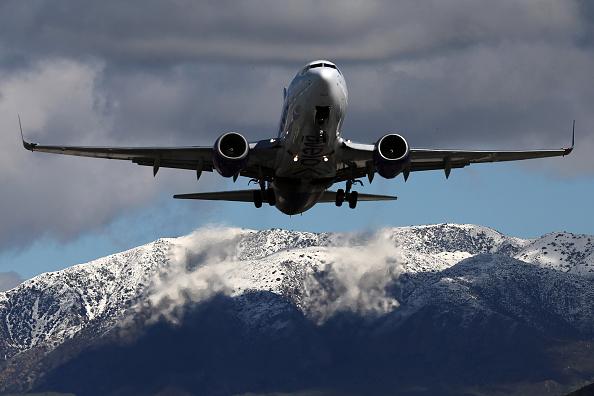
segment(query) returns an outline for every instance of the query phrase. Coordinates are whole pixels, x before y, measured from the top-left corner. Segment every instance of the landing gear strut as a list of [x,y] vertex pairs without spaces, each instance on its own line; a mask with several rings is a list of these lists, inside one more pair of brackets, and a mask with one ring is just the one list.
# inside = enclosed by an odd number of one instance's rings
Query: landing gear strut
[[358,199],[358,192],[354,191],[351,192],[351,189],[354,184],[364,185],[360,180],[349,179],[346,183],[346,191],[342,189],[338,189],[336,193],[336,206],[341,207],[346,198],[348,202],[351,209],[353,209],[356,207]]
[[267,187],[264,179],[257,180],[259,179],[251,179],[248,183],[248,185],[253,182],[259,184],[261,190],[253,190],[253,201],[256,208],[260,208],[262,206],[263,202],[267,202],[270,206],[275,206],[276,202],[275,192],[270,186],[269,182]]

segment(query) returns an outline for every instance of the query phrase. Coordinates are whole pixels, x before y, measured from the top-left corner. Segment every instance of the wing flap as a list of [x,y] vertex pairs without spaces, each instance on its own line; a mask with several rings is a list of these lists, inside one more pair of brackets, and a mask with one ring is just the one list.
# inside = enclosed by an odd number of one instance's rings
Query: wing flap
[[444,150],[422,149],[411,149],[410,154],[412,163],[421,165],[424,163],[433,163],[443,161],[447,158],[452,162],[463,163],[480,163],[509,161],[564,156],[571,153],[572,148],[563,148],[565,149],[547,150],[507,151],[485,151],[479,150],[475,151],[465,150]]
[[23,145],[26,150],[33,151],[66,155],[98,158],[128,160],[142,160],[153,159],[158,157],[162,159],[181,160],[191,160],[195,161],[200,159],[212,161],[212,148],[195,146],[185,147],[126,147],[60,146],[41,145],[28,142],[23,139]]

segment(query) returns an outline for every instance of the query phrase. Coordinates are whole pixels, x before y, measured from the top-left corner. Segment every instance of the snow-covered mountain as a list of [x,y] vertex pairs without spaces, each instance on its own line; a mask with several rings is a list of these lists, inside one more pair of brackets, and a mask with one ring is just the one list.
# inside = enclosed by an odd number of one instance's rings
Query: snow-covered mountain
[[[401,393],[421,394],[439,389],[441,393],[478,390],[486,394],[511,393],[558,394],[594,376],[594,363],[587,359],[594,336],[594,236],[554,233],[532,240],[509,237],[484,226],[445,224],[439,225],[393,228],[365,233],[310,233],[276,229],[261,231],[227,228],[201,229],[185,237],[165,239],[64,270],[42,274],[0,295],[0,391],[52,390],[76,391],[80,394],[122,394],[122,389],[135,389],[131,379],[119,378],[110,385],[96,378],[96,371],[122,370],[132,372],[142,365],[145,375],[154,369],[131,358],[153,348],[156,361],[186,361],[187,377],[174,370],[161,383],[156,379],[136,394],[148,394],[165,389],[195,393],[197,389],[209,389],[204,394],[229,394],[252,391],[346,388],[354,394],[375,382],[380,376],[391,390],[397,382]],[[219,363],[229,371],[239,361],[234,383],[222,386]],[[184,351],[199,347],[199,355],[211,356],[208,363],[184,355]],[[104,360],[112,363],[93,371],[89,367]],[[248,366],[258,371],[247,378],[240,378]],[[169,346],[161,351],[165,338]],[[269,368],[270,358],[277,364]]]

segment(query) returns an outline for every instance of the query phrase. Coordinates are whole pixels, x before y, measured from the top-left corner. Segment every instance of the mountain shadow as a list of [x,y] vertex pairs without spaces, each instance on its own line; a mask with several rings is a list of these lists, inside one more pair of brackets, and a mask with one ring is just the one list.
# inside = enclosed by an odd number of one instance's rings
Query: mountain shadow
[[[553,341],[527,326],[503,315],[473,316],[473,323],[464,323],[465,318],[459,310],[446,311],[442,306],[428,305],[403,321],[395,320],[396,312],[376,317],[368,317],[346,312],[337,314],[322,325],[314,324],[289,300],[274,293],[259,291],[235,298],[219,295],[205,302],[189,307],[177,325],[163,320],[144,328],[132,339],[123,340],[113,339],[85,349],[75,357],[47,373],[34,391],[70,392],[80,395],[118,395],[191,394],[230,395],[250,392],[262,394],[275,391],[290,392],[313,389],[347,395],[368,394],[459,394],[470,385],[482,386],[507,382],[527,381],[534,382],[553,378],[557,375],[554,363],[545,353]],[[283,304],[282,314],[247,325],[240,312],[266,313],[267,306]],[[61,354],[59,347],[53,354]]]

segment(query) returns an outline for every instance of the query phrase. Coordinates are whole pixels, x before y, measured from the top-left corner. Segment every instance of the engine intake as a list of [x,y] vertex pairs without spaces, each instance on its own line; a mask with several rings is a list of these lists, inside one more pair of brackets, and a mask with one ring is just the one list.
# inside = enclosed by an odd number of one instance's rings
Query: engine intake
[[376,142],[374,153],[374,163],[377,171],[380,176],[389,179],[396,177],[406,166],[410,160],[409,155],[409,147],[407,142],[403,137],[398,134],[386,134]]
[[248,163],[249,145],[244,136],[236,132],[229,132],[220,136],[216,141],[214,145],[213,165],[217,172],[224,177],[231,177],[239,173]]

